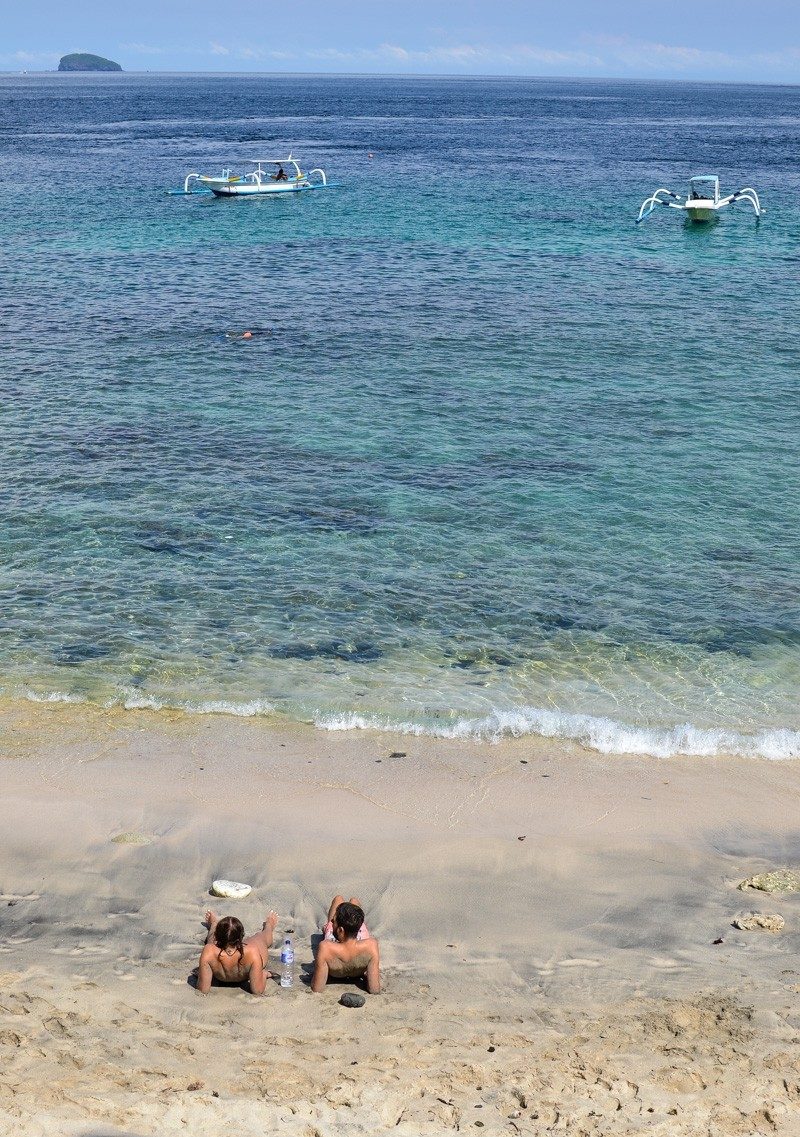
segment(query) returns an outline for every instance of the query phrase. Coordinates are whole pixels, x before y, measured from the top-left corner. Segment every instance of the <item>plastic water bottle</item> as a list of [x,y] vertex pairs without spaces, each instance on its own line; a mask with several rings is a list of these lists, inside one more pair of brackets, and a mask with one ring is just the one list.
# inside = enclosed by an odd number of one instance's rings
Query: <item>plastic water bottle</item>
[[281,952],[281,972],[280,983],[281,987],[288,988],[293,986],[294,976],[294,951],[291,939],[287,937],[284,942]]

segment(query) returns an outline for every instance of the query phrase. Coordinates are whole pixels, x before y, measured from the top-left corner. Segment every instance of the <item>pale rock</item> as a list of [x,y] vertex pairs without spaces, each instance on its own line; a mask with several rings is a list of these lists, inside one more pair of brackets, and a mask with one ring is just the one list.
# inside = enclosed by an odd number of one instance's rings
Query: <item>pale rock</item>
[[211,891],[213,895],[230,899],[242,899],[249,895],[252,890],[251,886],[246,884],[223,879],[213,881]]
[[768,914],[752,912],[735,918],[732,923],[735,928],[748,931],[761,930],[777,933],[784,929],[785,919],[780,914]]
[[741,882],[738,886],[739,890],[755,889],[769,893],[784,892],[800,892],[800,873],[786,869],[782,869],[755,875]]

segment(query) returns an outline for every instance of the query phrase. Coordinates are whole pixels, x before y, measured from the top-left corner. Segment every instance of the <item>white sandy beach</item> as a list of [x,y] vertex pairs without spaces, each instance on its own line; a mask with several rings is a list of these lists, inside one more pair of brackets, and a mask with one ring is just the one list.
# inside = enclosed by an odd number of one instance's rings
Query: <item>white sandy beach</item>
[[[800,764],[737,759],[610,758],[533,739],[495,745],[284,727],[260,720],[8,703],[0,715],[3,850],[0,862],[0,1081],[0,1133],[56,1135],[274,1133],[297,1135],[419,1133],[734,1135],[800,1133],[800,894],[771,896],[735,888],[752,873],[800,863]],[[271,906],[280,912],[279,930],[294,928],[301,981],[289,992],[272,983],[264,1000],[232,988],[197,996],[188,982],[203,940],[202,913],[209,904],[241,917],[251,932]],[[383,950],[385,990],[357,1011],[338,1006],[339,986],[313,997],[306,986],[314,936],[332,894],[359,895]],[[732,917],[749,910],[783,914],[783,933],[736,931]],[[254,885],[244,902],[211,901],[209,883],[221,875]],[[114,843],[125,832],[150,843]]]

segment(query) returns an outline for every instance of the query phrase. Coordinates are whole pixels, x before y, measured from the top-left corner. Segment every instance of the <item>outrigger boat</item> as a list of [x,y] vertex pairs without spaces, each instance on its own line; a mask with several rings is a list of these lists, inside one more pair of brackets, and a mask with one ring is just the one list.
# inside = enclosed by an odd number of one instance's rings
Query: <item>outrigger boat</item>
[[755,189],[747,187],[725,197],[720,197],[719,179],[718,175],[699,175],[689,179],[689,191],[685,199],[665,188],[660,188],[644,201],[640,209],[637,224],[645,220],[653,213],[657,206],[665,206],[683,211],[691,222],[707,222],[715,219],[720,210],[739,201],[745,201],[752,205],[757,219],[764,213]]
[[[304,174],[290,152],[287,158],[278,160],[272,159],[250,160],[255,169],[243,174],[234,173],[229,169],[223,169],[220,176],[210,176],[192,172],[187,175],[182,190],[167,190],[170,195],[187,195],[197,193],[212,193],[219,197],[284,194],[332,187],[336,183],[329,183],[323,169],[316,168]],[[286,173],[284,166],[293,168],[294,173]],[[317,174],[315,181],[310,179]],[[272,173],[270,167],[276,167]]]

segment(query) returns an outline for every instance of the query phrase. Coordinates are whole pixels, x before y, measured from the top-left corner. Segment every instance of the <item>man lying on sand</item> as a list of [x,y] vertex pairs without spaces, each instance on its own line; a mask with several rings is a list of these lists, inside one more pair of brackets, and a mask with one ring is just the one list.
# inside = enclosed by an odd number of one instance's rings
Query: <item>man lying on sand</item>
[[267,969],[268,952],[273,942],[273,935],[278,917],[276,912],[270,910],[260,931],[244,939],[244,928],[239,918],[228,916],[220,919],[213,911],[208,910],[204,919],[208,927],[208,936],[200,957],[197,979],[197,993],[207,994],[211,988],[213,978],[222,983],[240,984],[248,981],[252,995],[262,995],[271,974]]
[[364,913],[356,897],[345,903],[343,896],[336,896],[331,903],[328,914],[328,918],[323,930],[324,938],[317,952],[311,986],[312,992],[321,993],[329,979],[355,979],[365,977],[369,994],[378,994],[381,990],[378,941],[371,937],[364,921]]

